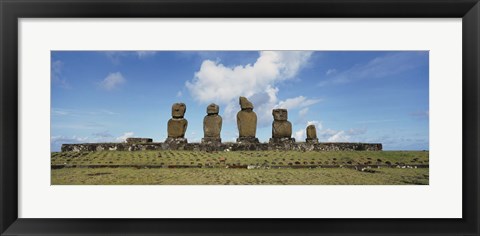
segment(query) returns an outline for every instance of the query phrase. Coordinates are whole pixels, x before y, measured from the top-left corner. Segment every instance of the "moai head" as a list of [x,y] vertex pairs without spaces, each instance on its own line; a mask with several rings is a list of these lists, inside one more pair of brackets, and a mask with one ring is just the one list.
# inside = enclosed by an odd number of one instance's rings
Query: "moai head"
[[253,110],[253,105],[248,99],[244,97],[240,97],[239,99],[239,103],[241,107],[242,110],[250,109]]
[[211,104],[207,107],[207,114],[210,115],[215,115],[219,113],[219,106],[213,103]]
[[272,114],[274,118],[275,121],[287,121],[288,117],[288,114],[287,109],[273,109]]
[[186,111],[186,105],[183,103],[176,103],[172,105],[172,117],[175,118],[183,118]]

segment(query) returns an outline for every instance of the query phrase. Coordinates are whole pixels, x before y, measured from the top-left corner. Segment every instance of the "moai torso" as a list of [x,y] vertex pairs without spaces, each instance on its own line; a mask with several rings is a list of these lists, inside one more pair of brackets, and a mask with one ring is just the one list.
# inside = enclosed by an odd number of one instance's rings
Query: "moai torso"
[[186,119],[182,119],[172,118],[168,121],[168,137],[171,138],[184,138],[186,130],[188,125],[188,121]]
[[168,137],[171,138],[184,138],[186,130],[187,130],[188,122],[185,118],[184,120],[184,115],[186,111],[186,105],[183,103],[174,103],[172,107],[172,117],[168,122],[167,127]]
[[274,118],[274,120],[272,124],[272,138],[291,138],[292,132],[292,127],[291,123],[287,120],[288,118],[288,113],[286,109],[275,109],[271,112]]
[[222,117],[218,115],[219,111],[219,109],[218,105],[214,104],[210,104],[207,108],[207,117],[206,115],[203,122],[204,136],[206,138],[215,138],[220,139],[220,135],[222,126]]
[[256,133],[257,119],[256,113],[254,112],[253,111],[253,104],[244,97],[240,97],[240,103],[241,109],[242,110],[237,113],[237,124],[239,133],[239,137],[255,137]]
[[309,125],[308,127],[307,125],[306,132],[307,140],[312,140],[317,139],[317,135],[315,125]]

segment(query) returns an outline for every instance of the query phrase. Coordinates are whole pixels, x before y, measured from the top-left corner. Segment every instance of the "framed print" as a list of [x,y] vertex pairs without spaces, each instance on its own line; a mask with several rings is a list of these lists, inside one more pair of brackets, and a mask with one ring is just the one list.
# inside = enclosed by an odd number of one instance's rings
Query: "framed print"
[[38,234],[126,234],[131,235],[154,234],[263,234],[320,235],[361,234],[404,235],[413,234],[478,235],[478,153],[479,1],[299,1],[236,2],[232,1],[46,1],[1,1],[2,58],[1,63],[1,222],[1,235]]

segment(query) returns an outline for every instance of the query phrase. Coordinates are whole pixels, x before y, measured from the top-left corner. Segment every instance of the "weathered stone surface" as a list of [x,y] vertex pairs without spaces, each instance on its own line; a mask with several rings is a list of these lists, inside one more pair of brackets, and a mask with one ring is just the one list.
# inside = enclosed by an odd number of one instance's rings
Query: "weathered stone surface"
[[202,139],[202,142],[221,142],[220,136],[222,125],[222,117],[218,115],[219,109],[218,105],[214,104],[210,104],[207,108],[207,116],[204,117],[203,125],[204,133],[204,139]]
[[239,102],[242,110],[237,113],[237,123],[239,134],[239,138],[249,137],[251,138],[255,138],[256,132],[257,120],[257,116],[255,112],[253,112],[253,104],[244,97],[240,97]]
[[290,122],[288,121],[274,121],[272,124],[272,138],[290,138],[292,134],[292,126]]
[[220,138],[204,137],[206,138],[202,138],[201,144],[197,147],[200,149],[200,147],[202,151],[217,151],[222,149],[222,145],[221,140]]
[[252,109],[253,111],[253,105],[248,99],[244,97],[240,97],[239,99],[239,103],[241,107],[242,110],[247,109]]
[[186,111],[186,105],[183,103],[176,103],[172,105],[172,117],[175,118],[183,118]]
[[319,143],[318,139],[306,139],[306,142],[309,143]]
[[318,139],[317,137],[315,125],[308,125],[306,129],[306,142],[311,143],[318,143]]
[[188,143],[186,138],[174,138],[168,137],[165,141],[166,144],[171,145],[185,144]]
[[287,121],[288,119],[288,113],[287,109],[273,109],[272,112],[273,118],[274,116],[274,121]]
[[127,138],[126,141],[128,143],[149,143],[153,142],[153,139],[149,138],[134,138],[130,137],[132,138]]
[[168,137],[165,141],[163,146],[162,147],[163,150],[185,150],[185,146],[189,143],[188,142],[186,138],[174,138]]
[[254,137],[240,137],[236,139],[237,143],[244,144],[252,144],[259,143],[259,142],[258,138]]
[[184,118],[176,119],[178,118],[173,118],[168,121],[168,125],[167,130],[169,139],[170,138],[183,138],[187,129],[188,123],[189,122],[185,119]]
[[256,136],[257,116],[255,112],[251,111],[242,110],[237,113],[237,124],[239,133],[239,137],[254,137]]
[[222,125],[222,117],[218,115],[207,115],[209,116],[205,116],[203,123],[204,135],[204,137],[211,137],[220,138],[220,136]]
[[79,152],[91,152],[104,150],[109,151],[132,151],[155,150],[178,150],[201,151],[257,151],[280,150],[305,151],[382,151],[382,144],[378,143],[299,143],[280,141],[282,142],[262,143],[228,143],[214,144],[214,145],[206,143],[187,143],[187,139],[167,139],[168,142],[160,143],[139,143],[135,144],[123,143],[95,143],[73,144],[63,144],[61,148],[62,152],[70,151]]
[[307,139],[317,139],[317,137],[315,125],[308,125],[306,129],[306,133]]
[[181,142],[186,141],[184,138],[187,128],[188,124],[187,120],[183,118],[186,111],[186,105],[183,103],[176,103],[172,105],[172,118],[168,121],[167,125],[167,129],[168,137],[166,141],[173,142],[170,140],[175,139],[180,139],[177,141]]
[[207,114],[209,115],[218,114],[219,112],[219,106],[213,103],[211,104],[207,107]]
[[[270,137],[269,143],[274,145],[279,144],[294,144],[295,142],[295,138],[287,137],[272,137],[271,139]],[[281,150],[287,150],[289,149],[286,145],[285,148],[281,148]]]
[[292,127],[291,123],[287,120],[288,118],[288,113],[286,109],[273,109],[272,114],[274,118],[274,120],[272,124],[272,137],[271,142],[284,140],[288,140],[286,138],[290,139],[292,134]]

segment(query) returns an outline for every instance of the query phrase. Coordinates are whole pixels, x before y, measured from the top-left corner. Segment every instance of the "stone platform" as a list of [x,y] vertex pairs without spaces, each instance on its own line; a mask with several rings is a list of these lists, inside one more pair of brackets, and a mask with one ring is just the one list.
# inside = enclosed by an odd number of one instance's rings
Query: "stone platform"
[[68,151],[81,152],[106,151],[131,151],[154,150],[177,150],[200,151],[267,151],[271,150],[298,151],[382,151],[382,143],[321,143],[310,143],[300,142],[283,144],[279,143],[228,143],[228,142],[216,144],[202,143],[158,143],[152,142],[150,143],[94,143],[72,144],[63,144],[61,148],[62,152]]

